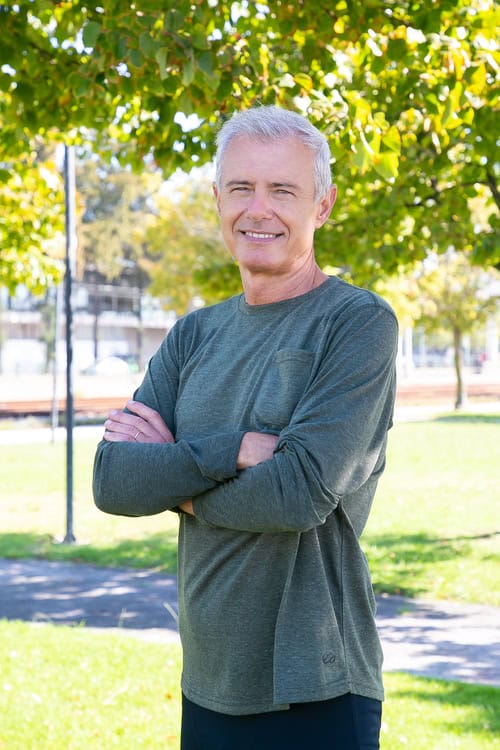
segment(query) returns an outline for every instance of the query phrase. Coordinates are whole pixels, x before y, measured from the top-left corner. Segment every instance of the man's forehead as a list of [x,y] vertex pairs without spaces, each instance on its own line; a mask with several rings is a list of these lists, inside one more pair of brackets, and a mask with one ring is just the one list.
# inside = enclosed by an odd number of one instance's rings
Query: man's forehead
[[226,154],[241,153],[250,150],[279,150],[290,149],[299,152],[308,153],[312,159],[313,151],[307,146],[296,136],[291,135],[282,137],[261,137],[242,134],[234,137],[227,145],[226,150]]
[[289,137],[281,139],[259,139],[246,136],[237,136],[228,144],[224,157],[222,168],[223,179],[224,183],[235,180],[246,181],[252,181],[265,178],[267,182],[295,184],[302,183],[310,177],[313,178],[314,156],[312,150],[295,137]]

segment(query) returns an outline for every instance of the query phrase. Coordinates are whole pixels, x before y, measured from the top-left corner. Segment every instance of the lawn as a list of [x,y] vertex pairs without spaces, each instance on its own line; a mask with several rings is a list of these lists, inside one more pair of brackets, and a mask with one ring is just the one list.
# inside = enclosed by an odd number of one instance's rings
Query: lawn
[[437,599],[447,599],[500,605],[500,588],[498,584],[498,565],[500,561],[500,486],[499,477],[500,455],[500,417],[468,417],[452,416],[430,422],[397,424],[390,435],[387,468],[381,480],[363,539],[376,591]]
[[[386,473],[382,477],[363,541],[377,591],[437,599],[441,598],[500,605],[500,590],[498,586],[499,538],[498,510],[500,497],[498,470],[500,463],[500,416],[475,417],[469,415],[444,417],[430,422],[399,423],[391,430]],[[37,556],[107,565],[126,565],[158,568],[175,573],[177,516],[171,512],[148,518],[121,518],[103,514],[94,507],[91,495],[91,472],[95,441],[76,441],[74,464],[74,529],[78,544],[70,545],[56,543],[65,531],[65,449],[63,444],[3,446],[0,479],[2,498],[0,509],[0,557],[23,557]]]
[[[59,747],[68,750],[137,750],[179,750],[181,652],[178,645],[143,642],[129,635],[92,631],[81,628],[0,621],[0,717],[0,748],[7,750],[52,750]],[[499,691],[491,688],[418,678],[399,674],[387,674],[385,678],[387,698],[384,706],[381,750],[488,750],[500,747]]]
[[99,511],[93,503],[91,485],[93,458],[96,446],[96,440],[77,440],[74,445],[74,531],[77,541],[75,545],[61,544],[66,528],[66,462],[64,443],[2,446],[2,460],[0,464],[0,486],[2,490],[2,502],[0,506],[0,557],[41,557],[53,560],[70,560],[106,565],[144,567],[159,567],[174,573],[177,562],[177,516],[173,513],[165,513],[158,516],[142,518],[130,518],[108,515]]

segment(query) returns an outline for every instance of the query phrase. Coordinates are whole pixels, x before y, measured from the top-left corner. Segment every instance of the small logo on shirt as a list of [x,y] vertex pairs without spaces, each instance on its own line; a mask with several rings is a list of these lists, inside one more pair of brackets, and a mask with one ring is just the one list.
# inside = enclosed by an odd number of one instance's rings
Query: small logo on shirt
[[322,662],[327,666],[331,666],[335,663],[336,659],[335,654],[332,652],[325,652],[322,656]]

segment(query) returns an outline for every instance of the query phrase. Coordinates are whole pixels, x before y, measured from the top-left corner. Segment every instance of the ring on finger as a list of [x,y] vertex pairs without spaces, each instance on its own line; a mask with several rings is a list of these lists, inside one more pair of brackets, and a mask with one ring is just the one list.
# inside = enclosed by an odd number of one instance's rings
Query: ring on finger
[[139,431],[137,431],[135,435],[133,437],[134,440],[136,441],[139,435],[141,435],[141,432]]

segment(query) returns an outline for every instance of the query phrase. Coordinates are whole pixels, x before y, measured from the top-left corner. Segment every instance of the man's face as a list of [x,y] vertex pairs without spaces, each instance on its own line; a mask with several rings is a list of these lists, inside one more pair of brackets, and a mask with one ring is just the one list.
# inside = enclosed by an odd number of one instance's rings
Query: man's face
[[312,151],[296,138],[264,142],[243,135],[231,141],[225,153],[222,169],[220,190],[214,189],[217,201],[224,241],[238,263],[243,274],[292,274],[299,271],[312,256],[314,231],[327,220],[335,199],[335,188],[319,202],[314,203],[314,156]]

